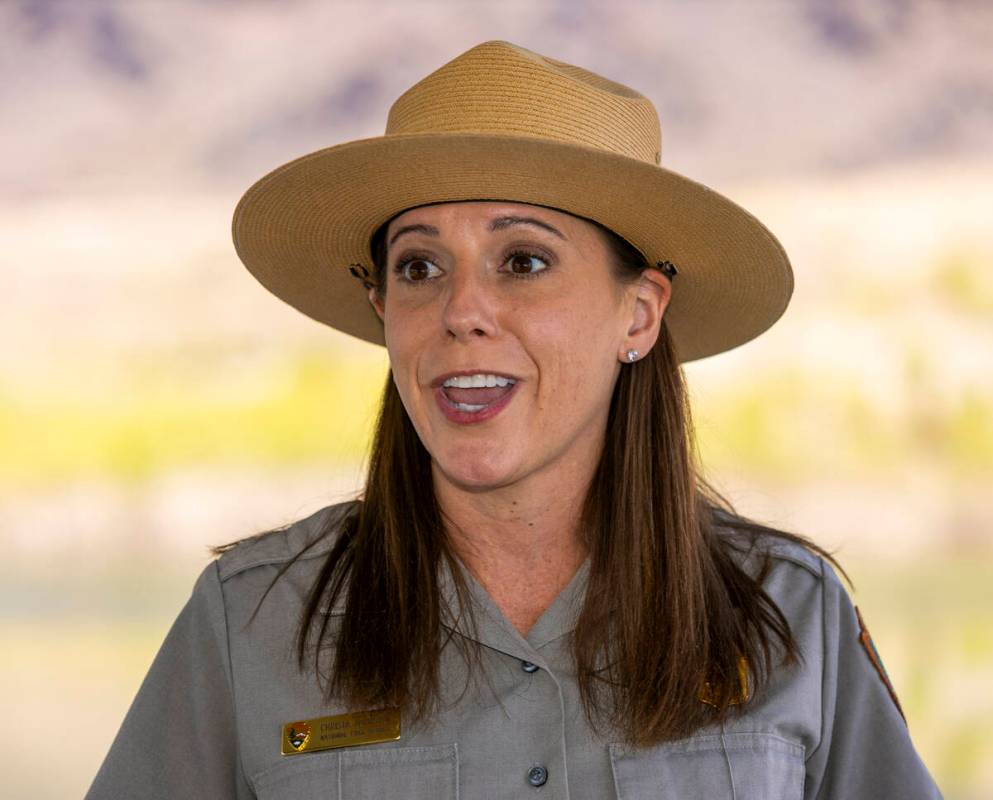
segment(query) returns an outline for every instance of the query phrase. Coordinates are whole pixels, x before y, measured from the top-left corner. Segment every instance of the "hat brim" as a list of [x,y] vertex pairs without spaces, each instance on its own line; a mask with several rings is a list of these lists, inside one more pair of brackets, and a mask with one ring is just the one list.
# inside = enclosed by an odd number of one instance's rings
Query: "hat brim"
[[465,200],[503,200],[547,206],[600,222],[636,246],[652,264],[667,258],[679,269],[665,316],[679,362],[691,361],[737,347],[768,329],[785,311],[793,290],[793,274],[785,251],[772,233],[751,214],[718,192],[668,169],[598,149],[535,137],[473,133],[387,135],[347,142],[304,155],[269,172],[246,191],[235,210],[231,227],[235,248],[244,265],[268,290],[311,318],[366,341],[384,345],[383,327],[360,282],[347,269],[351,263],[373,268],[369,238],[382,223],[405,209],[430,203]]

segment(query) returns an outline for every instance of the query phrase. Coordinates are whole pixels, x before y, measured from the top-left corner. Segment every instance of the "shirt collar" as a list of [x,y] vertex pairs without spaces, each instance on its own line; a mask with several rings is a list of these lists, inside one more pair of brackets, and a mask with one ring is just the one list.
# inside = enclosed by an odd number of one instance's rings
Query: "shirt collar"
[[[587,556],[566,586],[543,613],[525,637],[518,632],[498,607],[492,597],[461,562],[457,560],[456,564],[466,582],[472,617],[460,609],[451,567],[446,559],[442,557],[438,570],[439,593],[447,610],[443,623],[445,627],[479,643],[518,658],[544,666],[539,651],[548,644],[569,634],[576,627],[588,586],[590,561]],[[346,594],[344,590],[332,607],[322,606],[321,611],[326,614],[339,615],[344,613]]]
[[539,618],[525,637],[520,634],[501,611],[491,596],[464,565],[457,563],[465,578],[475,623],[475,631],[467,614],[458,615],[459,607],[452,574],[447,561],[443,560],[439,570],[439,588],[443,599],[452,613],[453,622],[446,626],[462,635],[510,655],[542,665],[534,656],[546,645],[570,633],[576,626],[586,592],[590,561],[586,558],[571,580]]

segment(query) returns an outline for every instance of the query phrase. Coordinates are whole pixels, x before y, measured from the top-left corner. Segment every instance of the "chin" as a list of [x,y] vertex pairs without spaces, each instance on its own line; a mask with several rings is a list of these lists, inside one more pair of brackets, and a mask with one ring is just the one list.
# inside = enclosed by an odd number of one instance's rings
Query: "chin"
[[503,459],[497,460],[477,457],[471,452],[463,452],[455,456],[434,460],[436,468],[443,474],[448,481],[468,490],[482,490],[502,486],[512,482],[516,471]]

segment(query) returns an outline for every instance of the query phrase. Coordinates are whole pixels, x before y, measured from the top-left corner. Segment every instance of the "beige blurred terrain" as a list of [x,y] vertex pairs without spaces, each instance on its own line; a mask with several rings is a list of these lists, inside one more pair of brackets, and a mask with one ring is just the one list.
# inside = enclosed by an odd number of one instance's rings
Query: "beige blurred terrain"
[[0,308],[0,706],[10,722],[0,734],[0,796],[46,800],[85,793],[155,653],[208,559],[206,547],[297,519],[359,489],[372,414],[388,367],[385,351],[318,325],[268,294],[239,263],[230,241],[230,218],[241,192],[271,168],[314,149],[382,132],[390,102],[410,84],[477,42],[503,38],[628,84],[650,96],[663,118],[663,164],[704,182],[751,210],[777,234],[793,261],[796,284],[792,304],[778,324],[751,344],[687,366],[703,463],[709,476],[746,515],[811,536],[836,550],[905,708],[914,741],[948,799],[993,797],[993,178],[993,5],[975,2],[440,3],[92,2],[0,3],[0,264],[5,281]]

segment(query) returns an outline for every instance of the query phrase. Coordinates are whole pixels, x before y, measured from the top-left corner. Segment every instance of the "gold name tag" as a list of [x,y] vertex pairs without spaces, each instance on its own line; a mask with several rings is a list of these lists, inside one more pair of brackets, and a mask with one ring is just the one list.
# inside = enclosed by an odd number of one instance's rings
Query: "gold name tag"
[[342,747],[400,740],[400,712],[395,707],[377,710],[362,711],[293,722],[283,725],[281,740],[281,755],[290,755]]

